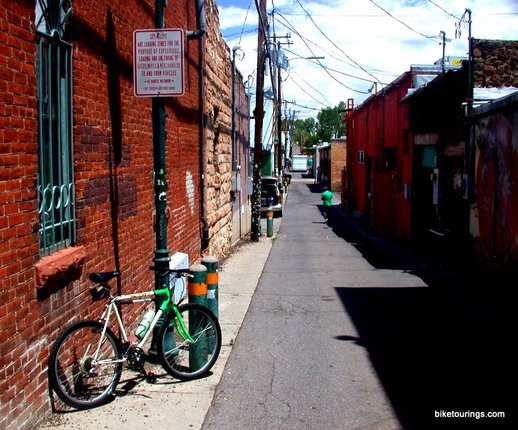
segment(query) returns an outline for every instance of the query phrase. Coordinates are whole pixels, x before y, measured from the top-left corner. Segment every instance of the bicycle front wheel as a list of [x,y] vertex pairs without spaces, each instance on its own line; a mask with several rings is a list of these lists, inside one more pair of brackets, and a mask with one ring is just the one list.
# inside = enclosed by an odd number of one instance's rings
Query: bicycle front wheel
[[176,313],[172,311],[168,313],[160,329],[157,348],[161,364],[170,375],[181,380],[192,380],[207,374],[217,360],[221,346],[221,331],[218,320],[210,310],[198,304],[189,303],[178,306],[178,310],[181,318],[178,318]]
[[82,321],[68,327],[56,340],[49,355],[48,369],[50,386],[60,399],[68,405],[78,409],[87,409],[102,405],[110,401],[121,376],[122,368],[122,345],[113,332],[108,327],[102,339],[103,324],[96,321]]

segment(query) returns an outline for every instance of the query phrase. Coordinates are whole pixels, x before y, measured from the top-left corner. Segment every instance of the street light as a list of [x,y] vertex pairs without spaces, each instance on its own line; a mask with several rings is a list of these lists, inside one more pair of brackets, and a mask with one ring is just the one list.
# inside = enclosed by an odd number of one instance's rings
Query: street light
[[288,60],[289,63],[289,61],[300,60],[320,60],[325,59],[325,56],[311,56],[307,57],[298,57],[291,59]]

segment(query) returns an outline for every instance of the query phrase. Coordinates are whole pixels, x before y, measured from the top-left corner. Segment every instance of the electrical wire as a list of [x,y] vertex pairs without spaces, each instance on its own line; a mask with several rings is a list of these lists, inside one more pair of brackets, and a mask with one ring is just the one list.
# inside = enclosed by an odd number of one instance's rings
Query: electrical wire
[[244,30],[247,20],[249,12],[251,8],[252,2],[252,0],[250,0],[243,24],[241,31],[241,33],[239,39],[238,45],[241,45],[241,42]]
[[459,21],[462,19],[458,17],[445,10],[445,9],[433,1],[431,0],[426,0],[430,3],[435,6],[448,15]]
[[[351,91],[363,94],[368,94],[368,92],[365,92],[348,86],[341,81],[339,80],[335,77],[328,71],[326,67],[321,61],[317,59],[318,64],[319,64],[324,71],[334,80],[339,84],[347,89],[351,90]],[[314,52],[310,47],[306,41],[306,38],[301,35],[293,26],[291,29],[294,33],[298,35],[309,51],[311,52],[312,56],[316,56]]]
[[[399,75],[393,73],[381,70],[367,66],[363,66],[359,67],[355,64],[351,62],[345,60],[336,55],[331,51],[311,40],[301,35],[289,22],[281,13],[278,13],[276,17],[280,17],[283,21],[282,25],[284,25],[287,30],[291,31],[317,48],[328,56],[346,65],[360,70],[367,69],[380,74],[394,78]],[[344,72],[340,72],[333,69],[326,65],[320,64],[323,68],[327,68],[332,71],[334,71],[341,74],[348,75]],[[361,78],[355,75],[349,75],[349,76],[360,80],[364,80],[368,82],[374,82],[370,79]],[[293,52],[296,56],[297,54]]]
[[318,111],[322,110],[320,109],[311,107],[303,105],[300,104],[294,101],[288,101],[286,100],[285,102],[293,105],[299,107],[310,110]]
[[[325,67],[329,70],[342,75],[349,77],[367,82],[372,83],[372,79],[363,78],[355,75],[349,74],[345,72],[332,68],[328,66],[323,66]],[[302,56],[291,50],[284,48],[285,51],[296,56],[301,59],[304,59],[314,64],[318,65],[317,61],[312,59],[308,59]],[[391,74],[389,75],[396,77],[397,77],[397,75]],[[387,85],[389,84],[383,83],[381,84],[383,85]]]
[[336,48],[341,52],[351,61],[356,65],[362,70],[381,84],[381,81],[375,76],[369,72],[362,66],[357,62],[354,60],[339,47],[328,37],[316,23],[308,12],[303,6],[299,0],[296,0],[299,5],[307,15],[313,24],[326,39]]
[[[327,105],[331,105],[331,103],[322,92],[321,92],[310,84],[299,75],[296,71],[292,69],[293,73],[304,83],[309,87],[319,94],[323,99]],[[293,77],[292,80],[294,80]],[[325,103],[320,103],[323,104]]]
[[425,38],[434,40],[438,37],[436,36],[432,36],[426,35],[414,29],[404,22],[397,18],[385,9],[372,0],[369,0],[370,2],[383,11],[389,16],[413,32]]

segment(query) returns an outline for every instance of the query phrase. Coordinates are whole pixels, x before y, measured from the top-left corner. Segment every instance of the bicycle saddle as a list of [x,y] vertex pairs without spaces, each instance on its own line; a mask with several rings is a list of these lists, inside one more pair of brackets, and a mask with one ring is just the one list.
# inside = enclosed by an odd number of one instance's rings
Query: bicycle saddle
[[116,270],[109,272],[100,272],[90,273],[89,276],[89,280],[93,282],[101,284],[105,284],[113,278],[119,276],[120,276],[120,272]]

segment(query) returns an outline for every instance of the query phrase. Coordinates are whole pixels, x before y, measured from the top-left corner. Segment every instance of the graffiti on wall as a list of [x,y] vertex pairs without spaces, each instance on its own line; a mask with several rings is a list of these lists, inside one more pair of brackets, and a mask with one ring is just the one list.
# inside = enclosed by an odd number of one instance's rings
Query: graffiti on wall
[[504,263],[514,260],[518,260],[518,186],[517,182],[518,152],[518,137],[517,133],[518,121],[513,120],[513,116],[499,113],[480,119],[477,123],[475,129],[475,137],[477,146],[476,175],[476,209],[479,237],[486,257],[492,261]]

